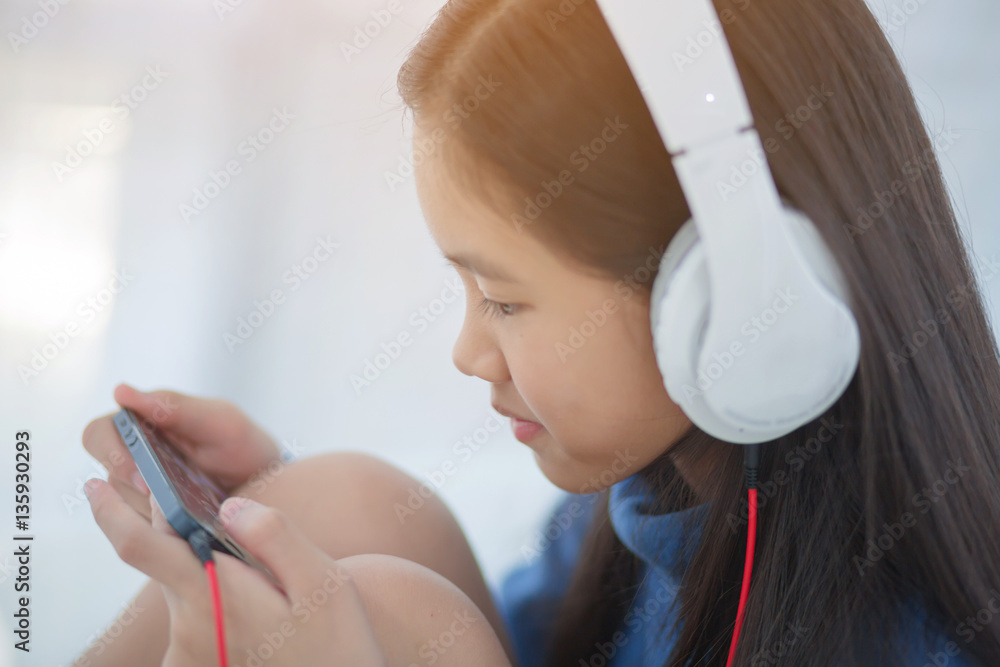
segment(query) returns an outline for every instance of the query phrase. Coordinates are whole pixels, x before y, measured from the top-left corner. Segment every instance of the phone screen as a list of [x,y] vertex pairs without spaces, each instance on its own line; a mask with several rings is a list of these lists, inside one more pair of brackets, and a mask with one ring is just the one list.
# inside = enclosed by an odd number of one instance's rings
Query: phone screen
[[284,590],[279,581],[265,565],[231,539],[222,525],[219,514],[221,505],[227,495],[214,476],[203,471],[191,461],[172,434],[157,429],[154,423],[140,418],[127,408],[123,408],[114,418],[114,422],[124,443],[134,458],[140,471],[155,497],[164,502],[163,508],[169,511],[167,518],[175,530],[185,537],[199,526],[211,535],[212,548],[238,558],[259,571],[280,591]]
[[220,525],[219,512],[221,504],[226,497],[226,493],[220,488],[217,482],[191,462],[181,449],[172,443],[167,435],[154,428],[145,420],[139,420],[142,430],[163,467],[169,479],[175,488],[180,499],[194,518],[205,525],[214,526]]

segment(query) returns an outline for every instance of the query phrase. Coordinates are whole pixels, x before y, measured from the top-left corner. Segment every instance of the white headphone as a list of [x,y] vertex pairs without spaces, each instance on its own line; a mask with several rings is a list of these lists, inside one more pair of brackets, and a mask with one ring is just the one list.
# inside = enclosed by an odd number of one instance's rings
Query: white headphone
[[[780,437],[820,416],[840,397],[852,379],[859,362],[860,338],[846,283],[834,257],[809,218],[781,201],[766,159],[732,55],[712,0],[600,0],[599,6],[636,80],[646,83],[642,94],[669,153],[692,217],[681,227],[664,252],[651,294],[651,325],[657,363],[670,397],[700,429],[721,440],[751,445]],[[650,20],[659,14],[670,20]]]

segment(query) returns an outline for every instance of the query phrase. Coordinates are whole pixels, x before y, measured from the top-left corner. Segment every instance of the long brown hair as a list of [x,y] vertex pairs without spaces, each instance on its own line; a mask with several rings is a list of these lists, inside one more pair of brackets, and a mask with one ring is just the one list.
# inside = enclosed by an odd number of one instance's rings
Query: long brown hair
[[[839,261],[848,283],[863,342],[860,366],[847,391],[823,417],[763,446],[760,469],[762,483],[755,565],[737,664],[895,665],[907,630],[904,603],[918,604],[937,628],[951,636],[965,661],[1000,664],[1000,622],[981,624],[1000,586],[1000,367],[997,350],[932,144],[898,60],[863,0],[715,0],[781,195],[809,215]],[[398,86],[405,104],[435,143],[419,150],[442,152],[451,178],[557,253],[608,278],[620,279],[644,263],[650,248],[665,245],[690,215],[668,156],[633,78],[593,0],[448,0],[398,73]],[[677,599],[677,640],[669,665],[724,665],[736,610],[746,540],[741,449],[694,428],[641,474],[654,486],[663,512],[696,502],[672,463],[673,456],[700,458],[712,465],[711,481],[698,500],[711,503]],[[590,664],[596,647],[619,629],[637,586],[638,562],[618,540],[607,520],[606,492],[562,606],[550,629],[547,666]]]

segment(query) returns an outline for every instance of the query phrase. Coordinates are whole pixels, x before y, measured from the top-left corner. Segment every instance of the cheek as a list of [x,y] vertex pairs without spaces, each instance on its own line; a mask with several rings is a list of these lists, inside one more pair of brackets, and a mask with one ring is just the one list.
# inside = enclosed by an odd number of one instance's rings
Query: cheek
[[563,363],[557,354],[553,343],[547,337],[531,332],[525,332],[505,346],[504,353],[513,382],[523,400],[536,418],[546,426],[561,413],[565,411],[564,403],[571,394],[572,378],[568,371],[570,364]]
[[559,444],[585,458],[590,458],[587,452],[593,450],[595,455],[612,437],[616,422],[627,416],[632,399],[627,393],[636,376],[619,377],[619,372],[633,366],[629,363],[608,366],[602,343],[596,340],[575,341],[572,346],[568,325],[543,335],[537,332],[527,333],[507,347],[505,353],[513,381],[523,401]]
[[518,350],[523,360],[511,370],[520,394],[533,413],[545,426],[554,442],[549,443],[567,463],[573,462],[591,472],[603,470],[627,449],[646,464],[665,450],[686,426],[687,418],[666,393],[653,353],[651,336],[642,329],[642,321],[609,320],[589,338],[572,339],[569,325],[556,328],[547,336],[532,336],[526,339],[545,342],[526,344]]

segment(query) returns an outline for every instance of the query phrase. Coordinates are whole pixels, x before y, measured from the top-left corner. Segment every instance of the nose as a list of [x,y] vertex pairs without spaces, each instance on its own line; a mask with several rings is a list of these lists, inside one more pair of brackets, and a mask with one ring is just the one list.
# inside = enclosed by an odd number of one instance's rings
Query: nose
[[492,383],[501,383],[510,379],[509,372],[505,359],[486,323],[476,315],[474,306],[467,304],[465,321],[453,347],[452,357],[455,367],[465,375],[478,377]]

